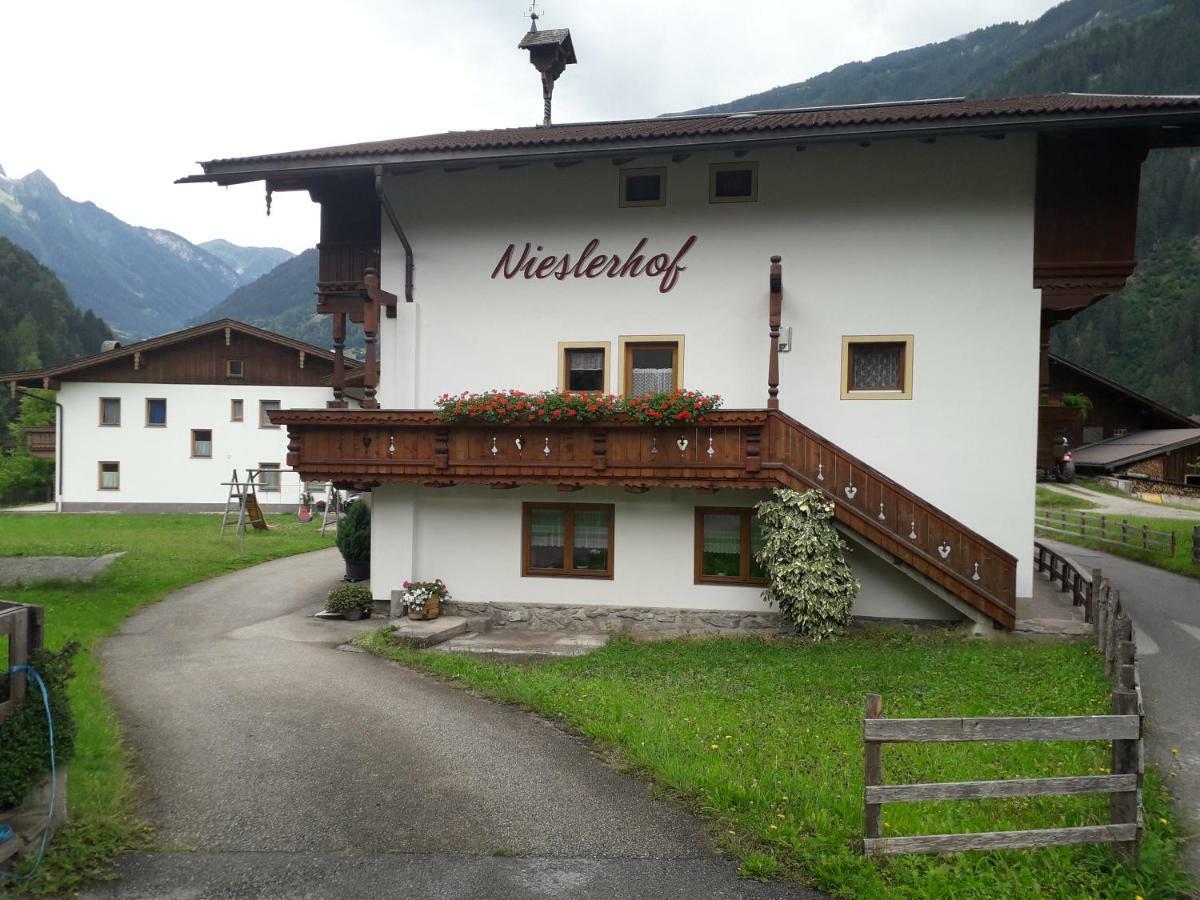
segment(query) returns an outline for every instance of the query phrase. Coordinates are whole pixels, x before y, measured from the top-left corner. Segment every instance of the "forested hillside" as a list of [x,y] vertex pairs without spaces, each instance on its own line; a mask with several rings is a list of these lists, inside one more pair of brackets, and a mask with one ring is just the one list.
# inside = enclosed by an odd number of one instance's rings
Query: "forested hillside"
[[[1200,0],[1125,2],[1118,0],[1067,0],[1032,23],[996,25],[956,39],[837,68],[798,84],[781,87],[708,109],[732,112],[758,109],[961,95],[1004,96],[1072,91],[1085,92],[1200,94]],[[1143,168],[1138,238],[1139,269],[1125,289],[1054,329],[1053,350],[1190,415],[1200,413],[1200,163],[1200,150],[1155,150]]]

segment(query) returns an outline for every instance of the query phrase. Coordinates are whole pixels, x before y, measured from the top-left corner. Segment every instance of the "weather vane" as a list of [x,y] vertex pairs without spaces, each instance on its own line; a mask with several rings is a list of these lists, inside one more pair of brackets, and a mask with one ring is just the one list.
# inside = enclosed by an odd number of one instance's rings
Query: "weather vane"
[[536,31],[537,29],[536,23],[539,18],[536,9],[537,0],[531,0],[530,6],[527,15],[531,21],[530,31]]

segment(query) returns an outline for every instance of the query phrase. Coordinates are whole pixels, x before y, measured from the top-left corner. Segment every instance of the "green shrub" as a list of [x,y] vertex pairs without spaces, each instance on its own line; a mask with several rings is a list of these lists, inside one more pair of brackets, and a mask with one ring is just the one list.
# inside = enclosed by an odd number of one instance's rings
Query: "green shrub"
[[804,636],[818,640],[841,631],[850,622],[853,602],[860,586],[843,557],[846,545],[831,523],[834,507],[816,491],[801,493],[787,489],[777,489],[773,499],[758,503],[757,514],[763,530],[763,545],[756,557],[768,573],[768,586],[763,593],[763,599],[770,604],[777,604],[781,612]]
[[345,560],[353,562],[366,562],[370,560],[371,552],[370,528],[371,512],[369,506],[362,500],[352,502],[347,506],[345,516],[337,525],[336,544]]
[[325,607],[326,612],[342,614],[356,608],[365,613],[371,612],[373,608],[373,598],[371,589],[361,584],[344,584],[336,587],[330,591]]
[[[40,690],[30,677],[26,695],[8,717],[0,723],[0,810],[15,807],[49,770],[49,744],[44,706]],[[67,694],[67,683],[72,675],[71,661],[78,648],[78,643],[70,642],[59,652],[40,650],[31,655],[30,663],[43,679],[47,687],[54,728],[56,759],[59,766],[69,761],[73,754],[76,729]],[[6,696],[8,674],[0,676]]]

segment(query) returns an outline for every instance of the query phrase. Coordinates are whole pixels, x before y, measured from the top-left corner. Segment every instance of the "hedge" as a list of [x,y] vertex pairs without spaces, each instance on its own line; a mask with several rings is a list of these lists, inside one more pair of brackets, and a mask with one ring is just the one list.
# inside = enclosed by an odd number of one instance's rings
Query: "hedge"
[[[32,788],[49,772],[49,745],[46,719],[41,692],[31,678],[25,697],[0,724],[0,810],[13,808],[19,805]],[[61,766],[73,757],[76,729],[67,694],[67,683],[72,675],[71,662],[79,644],[72,642],[56,653],[43,649],[31,654],[30,663],[46,683],[53,720],[57,763]],[[0,673],[0,696],[7,696],[9,675]]]

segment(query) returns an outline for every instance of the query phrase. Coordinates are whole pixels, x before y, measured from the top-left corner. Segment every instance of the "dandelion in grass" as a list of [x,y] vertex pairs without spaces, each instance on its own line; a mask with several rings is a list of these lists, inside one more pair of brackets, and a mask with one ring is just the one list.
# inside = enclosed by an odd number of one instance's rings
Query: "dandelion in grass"
[[1165,826],[1169,824],[1168,820],[1165,818],[1160,818],[1159,820],[1161,824]]

